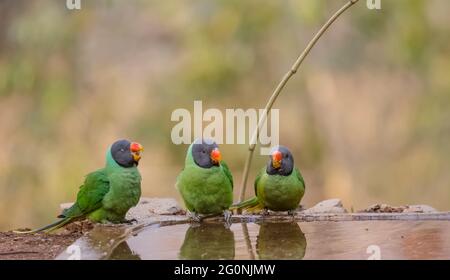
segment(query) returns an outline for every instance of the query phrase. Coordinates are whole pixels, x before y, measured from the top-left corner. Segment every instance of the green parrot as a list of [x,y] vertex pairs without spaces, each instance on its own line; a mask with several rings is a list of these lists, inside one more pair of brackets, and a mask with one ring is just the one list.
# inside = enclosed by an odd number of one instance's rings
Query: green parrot
[[222,224],[214,223],[204,223],[194,226],[190,226],[186,232],[184,241],[180,249],[179,256],[180,259],[189,260],[232,260],[235,256],[235,244],[234,233],[229,228],[225,228]]
[[231,209],[243,209],[251,212],[260,210],[285,211],[289,211],[290,214],[294,214],[305,192],[305,182],[300,172],[294,165],[294,160],[290,151],[285,146],[277,146],[272,149],[270,159],[265,167],[260,171],[255,180],[254,187],[256,196],[247,200],[232,206]]
[[304,234],[298,224],[294,222],[265,222],[260,225],[259,233],[256,242],[256,251],[260,260],[287,259],[303,259],[306,251],[307,242]]
[[114,223],[129,222],[125,220],[125,216],[129,209],[137,204],[140,198],[141,192],[141,176],[137,168],[143,148],[139,143],[133,142],[126,140],[118,140],[111,146],[106,155],[106,166],[103,168],[88,174],[85,179],[84,183],[80,188],[78,193],[76,202],[69,208],[65,209],[58,217],[61,220],[43,227],[26,233],[33,233],[43,231],[50,232],[74,221],[85,218],[95,222],[105,223],[110,222]]
[[223,212],[227,223],[232,215],[228,210],[232,203],[233,199],[233,179],[228,167],[225,162],[221,160],[221,154],[216,143],[208,139],[198,139],[192,143],[188,149],[184,168],[177,178],[176,187],[179,191],[184,201],[186,207],[190,212],[192,218],[196,221],[201,221],[200,215],[216,215]]

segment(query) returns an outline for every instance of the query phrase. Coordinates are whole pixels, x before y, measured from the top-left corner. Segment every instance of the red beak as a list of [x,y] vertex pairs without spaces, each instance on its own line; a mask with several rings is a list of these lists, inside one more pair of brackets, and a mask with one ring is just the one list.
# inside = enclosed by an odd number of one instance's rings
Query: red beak
[[140,156],[141,151],[143,151],[143,146],[141,144],[134,142],[132,144],[131,142],[130,149],[131,153],[135,162],[138,163],[141,158],[141,154]]
[[138,152],[142,151],[143,150],[143,146],[140,144],[136,142],[132,142],[134,143],[131,143],[130,148],[131,152],[135,153]]
[[218,150],[217,148],[213,150],[210,155],[212,161],[216,164],[220,162],[221,160],[221,154],[219,150],[219,148]]
[[281,152],[279,151],[275,151],[272,155],[273,162],[274,161],[280,162],[282,160],[283,156]]
[[283,157],[283,155],[280,151],[276,150],[278,151],[274,151],[272,155],[272,164],[275,169],[276,167],[276,169],[281,167],[281,161]]

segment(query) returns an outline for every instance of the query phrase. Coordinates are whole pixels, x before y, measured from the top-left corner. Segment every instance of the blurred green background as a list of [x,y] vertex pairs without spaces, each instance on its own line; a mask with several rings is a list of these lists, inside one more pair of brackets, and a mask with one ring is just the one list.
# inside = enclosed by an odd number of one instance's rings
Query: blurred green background
[[[59,210],[59,203],[73,201],[86,173],[103,166],[105,151],[114,140],[125,137],[143,143],[145,150],[140,167],[143,178],[143,196],[179,197],[173,186],[184,161],[186,145],[177,146],[171,143],[170,132],[175,123],[170,121],[172,110],[179,108],[193,109],[193,100],[203,100],[203,108],[262,108],[275,86],[313,35],[334,11],[344,4],[345,0],[288,0],[158,1],[82,0],[82,10],[67,10],[63,0],[0,0],[0,226],[2,230],[23,226],[33,227],[52,221]],[[298,73],[289,83],[274,107],[280,109],[280,143],[290,147],[307,183],[307,191],[302,204],[310,206],[323,199],[340,197],[347,208],[361,209],[378,202],[393,204],[429,204],[441,210],[450,210],[450,16],[450,0],[382,0],[382,10],[368,10],[363,0],[341,17],[319,42]],[[236,185],[240,183],[247,145],[222,145],[222,153],[234,174]],[[250,176],[251,183],[256,173],[264,164],[267,158],[256,155]],[[254,188],[248,187],[249,196]]]

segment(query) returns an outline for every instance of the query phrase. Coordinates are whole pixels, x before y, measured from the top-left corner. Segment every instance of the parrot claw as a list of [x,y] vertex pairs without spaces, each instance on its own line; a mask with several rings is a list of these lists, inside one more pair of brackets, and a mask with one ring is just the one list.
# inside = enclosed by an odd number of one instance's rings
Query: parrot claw
[[138,221],[134,218],[132,219],[126,219],[121,222],[127,224],[129,224],[130,225],[136,222],[137,223]]
[[261,213],[261,214],[264,218],[264,216],[269,216],[269,210],[266,208],[264,208]]
[[196,223],[200,223],[202,219],[200,215],[198,213],[194,212],[188,212],[188,216],[190,220],[191,219],[192,221]]
[[223,213],[225,222],[225,226],[226,228],[230,228],[232,224],[232,212],[228,210],[224,210]]
[[288,213],[289,216],[290,214],[293,218],[294,219],[295,219],[296,213],[296,211],[294,210],[289,210]]

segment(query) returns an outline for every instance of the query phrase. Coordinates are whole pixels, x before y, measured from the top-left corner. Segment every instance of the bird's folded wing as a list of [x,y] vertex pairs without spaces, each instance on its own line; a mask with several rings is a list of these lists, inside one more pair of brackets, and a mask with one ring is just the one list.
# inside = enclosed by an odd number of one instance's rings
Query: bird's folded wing
[[294,171],[297,177],[302,183],[304,188],[306,189],[306,186],[303,178],[299,170],[297,169],[299,168],[295,168]]
[[233,189],[234,186],[233,183],[233,178],[231,173],[229,169],[227,163],[226,165],[225,161],[221,161],[221,164],[223,168],[223,170],[225,174],[229,180]]
[[109,192],[110,188],[110,182],[106,173],[104,169],[100,169],[87,175],[84,184],[81,186],[77,196],[77,203],[80,211],[84,214],[94,211],[102,206],[102,201],[105,195]]
[[258,196],[258,192],[257,187],[261,178],[265,172],[266,169],[264,168],[262,168],[258,173],[255,179],[254,184],[254,190],[255,196]]

